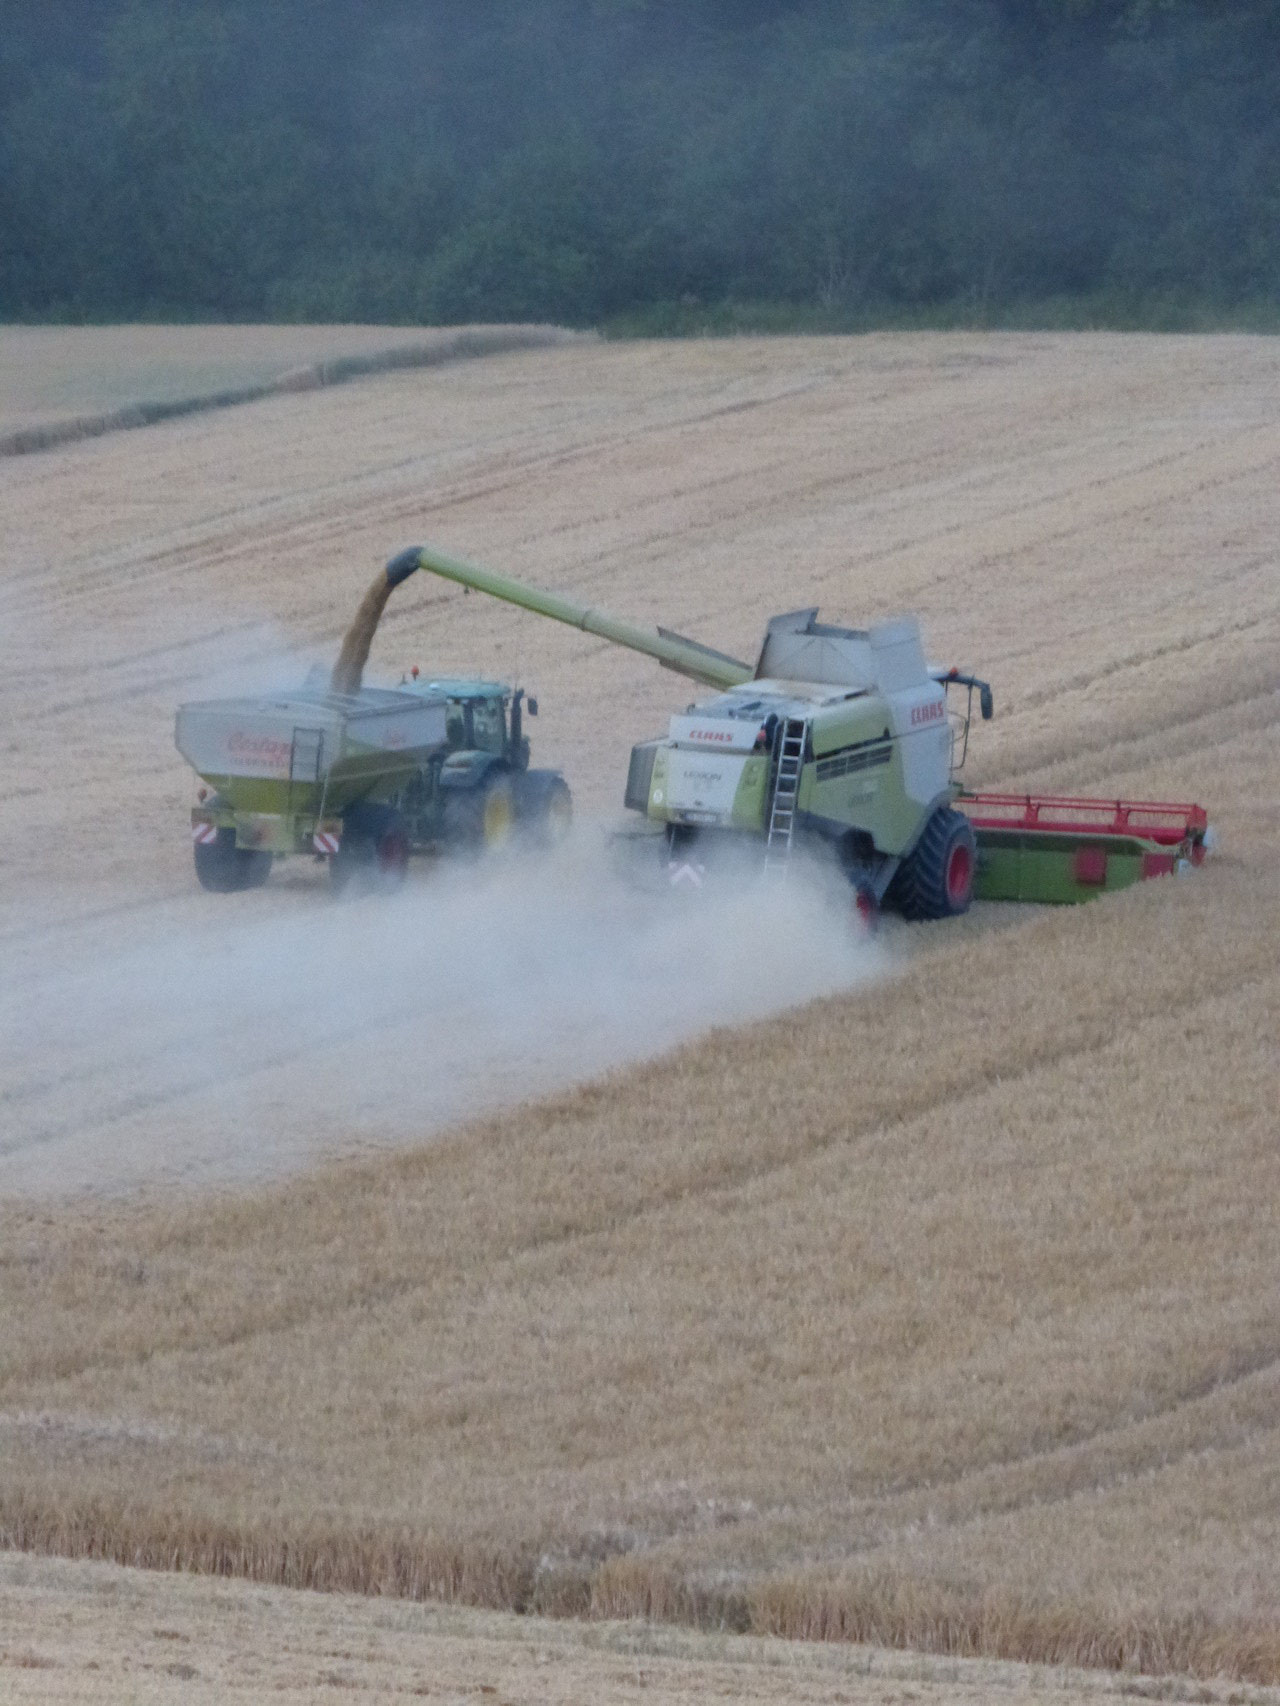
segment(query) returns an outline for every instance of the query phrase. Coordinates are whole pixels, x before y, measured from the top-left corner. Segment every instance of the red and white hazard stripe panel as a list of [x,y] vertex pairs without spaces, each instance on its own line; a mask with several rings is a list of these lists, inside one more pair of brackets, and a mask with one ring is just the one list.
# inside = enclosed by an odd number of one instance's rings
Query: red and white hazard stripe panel
[[209,822],[197,822],[192,825],[192,838],[194,843],[206,845],[214,843],[217,836],[217,826]]
[[318,854],[325,855],[335,855],[338,850],[340,837],[336,832],[318,831],[313,834],[313,847]]

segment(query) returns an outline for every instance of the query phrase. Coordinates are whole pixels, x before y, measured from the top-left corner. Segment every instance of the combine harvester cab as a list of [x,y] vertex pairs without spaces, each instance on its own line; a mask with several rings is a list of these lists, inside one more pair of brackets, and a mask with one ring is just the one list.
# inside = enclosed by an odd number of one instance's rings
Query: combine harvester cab
[[[671,718],[667,735],[632,748],[624,804],[663,828],[672,878],[700,880],[705,855],[731,842],[756,846],[765,876],[784,876],[798,846],[824,854],[845,872],[865,915],[884,903],[911,919],[939,919],[964,913],[973,897],[1053,902],[1085,900],[1105,890],[1199,862],[1212,840],[1201,808],[966,793],[958,778],[967,752],[975,692],[983,721],[994,714],[991,688],[972,674],[926,667],[916,618],[907,617],[860,631],[821,624],[814,608],[772,618],[754,666],[662,629],[643,628],[422,546],[400,553],[387,572],[413,565],[652,657],[664,666],[720,691]],[[953,688],[968,693],[963,709],[948,702]]]

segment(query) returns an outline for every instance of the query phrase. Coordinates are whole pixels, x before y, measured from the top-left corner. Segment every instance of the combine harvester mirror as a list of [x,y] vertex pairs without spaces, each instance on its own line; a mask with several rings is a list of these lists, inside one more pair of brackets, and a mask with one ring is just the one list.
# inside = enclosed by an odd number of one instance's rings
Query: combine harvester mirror
[[760,869],[770,879],[784,877],[798,848],[818,853],[844,871],[865,913],[886,904],[912,919],[940,919],[965,912],[973,898],[1076,903],[1147,877],[1199,864],[1213,839],[1201,807],[966,792],[958,778],[967,752],[975,692],[983,721],[994,714],[992,689],[972,673],[928,668],[914,616],[860,630],[824,625],[813,608],[771,619],[754,665],[663,629],[642,627],[426,547],[412,547],[388,564],[388,578],[421,569],[627,647],[718,692],[671,718],[667,732],[632,749],[624,804],[664,831],[669,868],[677,878],[725,844],[756,845]]

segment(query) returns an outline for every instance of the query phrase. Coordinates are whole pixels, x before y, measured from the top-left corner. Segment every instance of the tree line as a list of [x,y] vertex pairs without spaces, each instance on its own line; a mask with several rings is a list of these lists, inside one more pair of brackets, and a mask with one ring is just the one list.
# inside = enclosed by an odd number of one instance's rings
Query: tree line
[[510,319],[657,326],[732,318],[833,325],[947,317],[984,322],[1078,312],[1140,320],[1274,311],[1280,299],[1280,5],[1253,0],[472,0],[0,0],[0,318],[306,319],[444,323]]

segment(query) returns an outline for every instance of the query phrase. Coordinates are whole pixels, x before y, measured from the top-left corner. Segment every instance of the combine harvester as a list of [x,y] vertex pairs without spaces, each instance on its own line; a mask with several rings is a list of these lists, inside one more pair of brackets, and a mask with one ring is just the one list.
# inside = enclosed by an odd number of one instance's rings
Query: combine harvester
[[765,874],[781,875],[800,845],[834,859],[853,885],[864,915],[886,904],[912,919],[939,919],[964,913],[973,898],[1076,903],[1145,878],[1199,865],[1213,840],[1200,806],[966,792],[957,778],[966,756],[975,692],[983,721],[994,713],[991,687],[970,674],[926,667],[918,623],[911,617],[856,631],[820,624],[814,608],[772,618],[754,666],[667,631],[641,628],[425,547],[414,547],[390,561],[388,579],[425,570],[655,658],[663,666],[721,691],[671,718],[668,734],[633,748],[625,792],[625,805],[663,827],[671,880],[700,880],[704,861],[719,846],[756,844]]

